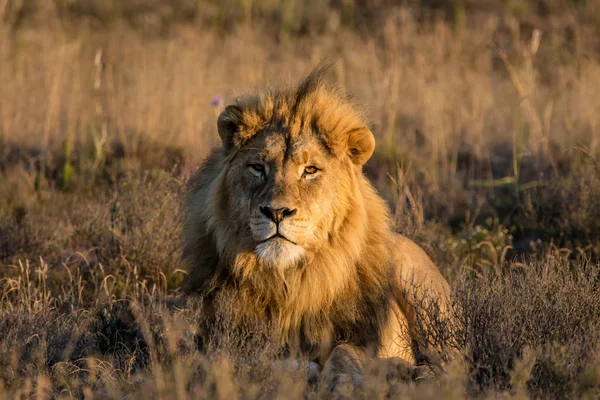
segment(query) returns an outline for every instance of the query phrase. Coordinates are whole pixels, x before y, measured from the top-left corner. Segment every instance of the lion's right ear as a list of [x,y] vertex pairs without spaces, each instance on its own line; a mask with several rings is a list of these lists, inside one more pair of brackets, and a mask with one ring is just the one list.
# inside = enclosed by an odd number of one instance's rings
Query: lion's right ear
[[361,128],[351,131],[348,135],[348,147],[349,155],[354,164],[361,166],[365,164],[372,155],[375,148],[375,138],[371,131],[367,128]]
[[229,105],[222,111],[217,120],[218,132],[222,142],[223,146],[226,150],[231,150],[235,144],[236,135],[243,118],[242,111],[238,106],[233,105]]

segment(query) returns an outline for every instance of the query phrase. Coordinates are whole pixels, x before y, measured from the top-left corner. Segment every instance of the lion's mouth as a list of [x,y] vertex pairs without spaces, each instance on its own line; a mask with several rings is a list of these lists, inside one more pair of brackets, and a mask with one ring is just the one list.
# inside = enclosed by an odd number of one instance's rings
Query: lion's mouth
[[292,244],[296,245],[298,244],[289,239],[278,232],[277,233],[260,242],[259,244],[262,244],[267,242],[271,240],[276,240],[278,239],[286,241],[291,243]]

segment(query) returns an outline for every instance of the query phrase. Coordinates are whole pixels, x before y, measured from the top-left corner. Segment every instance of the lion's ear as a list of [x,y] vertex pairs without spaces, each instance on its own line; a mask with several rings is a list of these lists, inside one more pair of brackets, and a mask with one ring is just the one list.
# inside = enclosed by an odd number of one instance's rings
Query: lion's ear
[[242,121],[242,110],[237,106],[233,105],[229,105],[222,111],[217,120],[218,132],[222,142],[223,146],[226,150],[230,150],[234,146],[236,134]]
[[350,132],[348,136],[348,147],[349,155],[354,164],[362,166],[366,163],[373,153],[375,146],[375,141],[374,136],[370,130],[366,128],[359,128]]

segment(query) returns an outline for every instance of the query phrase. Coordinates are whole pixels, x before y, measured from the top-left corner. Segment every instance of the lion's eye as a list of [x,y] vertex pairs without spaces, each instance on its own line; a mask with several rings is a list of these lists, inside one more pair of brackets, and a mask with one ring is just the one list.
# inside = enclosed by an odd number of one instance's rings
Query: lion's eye
[[304,168],[304,173],[308,175],[312,175],[319,171],[320,170],[316,167],[312,166],[308,166]]
[[255,163],[253,164],[249,164],[248,166],[253,173],[257,175],[261,175],[265,174],[265,167],[263,164]]

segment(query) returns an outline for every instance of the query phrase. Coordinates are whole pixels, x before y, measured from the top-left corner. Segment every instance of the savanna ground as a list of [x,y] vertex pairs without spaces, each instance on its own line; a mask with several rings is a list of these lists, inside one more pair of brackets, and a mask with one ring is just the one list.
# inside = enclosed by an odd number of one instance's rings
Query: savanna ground
[[365,170],[392,208],[397,229],[422,244],[450,282],[464,327],[453,342],[445,341],[443,329],[429,329],[431,341],[459,349],[463,357],[440,370],[432,358],[420,360],[434,371],[435,378],[412,383],[373,364],[357,397],[458,398],[474,397],[599,398],[600,388],[600,2],[592,0],[532,1],[326,1],[238,0],[216,1],[0,0],[0,398],[59,397],[112,398],[283,398],[318,397],[317,385],[306,382],[306,374],[274,363],[279,351],[269,344],[268,327],[254,326],[242,338],[228,330],[227,304],[223,306],[222,334],[211,338],[204,354],[197,351],[195,335],[201,310],[196,299],[178,299],[178,287],[185,277],[179,257],[180,207],[187,179],[218,140],[215,116],[234,96],[265,84],[297,80],[325,58],[336,62],[331,75],[368,109],[378,142],[377,151]]

